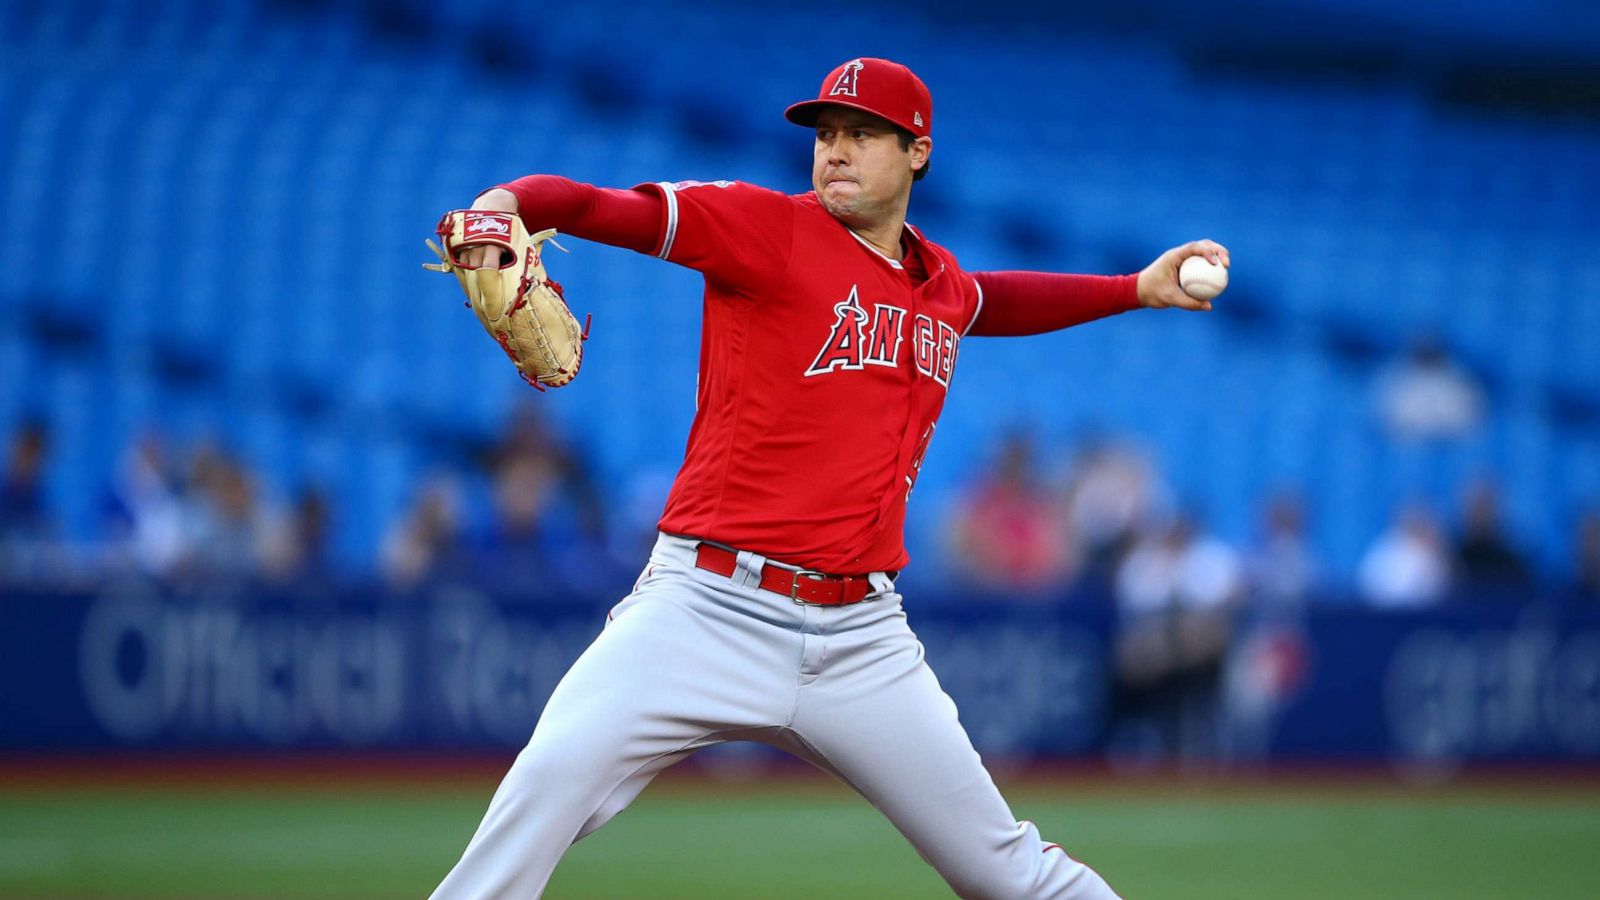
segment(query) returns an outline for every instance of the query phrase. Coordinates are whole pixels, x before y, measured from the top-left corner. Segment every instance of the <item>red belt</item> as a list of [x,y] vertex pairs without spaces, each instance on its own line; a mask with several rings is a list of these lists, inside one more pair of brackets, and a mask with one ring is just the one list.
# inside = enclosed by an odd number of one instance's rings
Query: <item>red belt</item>
[[[854,604],[862,601],[875,590],[866,576],[839,576],[808,570],[796,570],[768,564],[762,568],[760,588],[785,596],[798,603],[829,606]],[[698,545],[696,567],[727,577],[732,577],[737,569],[737,556],[735,552],[703,542]]]

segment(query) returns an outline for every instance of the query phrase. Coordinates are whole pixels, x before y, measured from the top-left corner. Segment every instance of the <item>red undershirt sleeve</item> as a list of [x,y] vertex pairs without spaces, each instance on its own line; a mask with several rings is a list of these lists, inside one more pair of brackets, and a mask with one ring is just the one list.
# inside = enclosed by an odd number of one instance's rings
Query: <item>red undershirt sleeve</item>
[[529,175],[499,186],[517,197],[519,214],[530,233],[553,227],[566,234],[653,255],[661,242],[667,217],[665,204],[659,192],[644,190],[605,189],[553,175]]
[[968,333],[980,336],[1020,336],[1046,333],[1138,308],[1137,275],[1106,276],[1015,271],[970,272],[980,290],[981,305]]

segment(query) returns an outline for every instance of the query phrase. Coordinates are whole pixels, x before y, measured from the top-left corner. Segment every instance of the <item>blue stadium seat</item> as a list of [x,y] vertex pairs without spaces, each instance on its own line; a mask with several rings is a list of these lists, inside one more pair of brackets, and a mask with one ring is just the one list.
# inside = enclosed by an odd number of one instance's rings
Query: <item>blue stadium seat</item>
[[[278,7],[236,0],[222,4],[52,3],[0,45],[0,215],[14,223],[65,203],[56,243],[98,248],[72,280],[104,286],[103,336],[120,368],[114,391],[92,392],[93,377],[67,366],[57,378],[3,393],[0,423],[43,403],[62,430],[59,498],[80,529],[112,456],[89,440],[85,404],[122,439],[152,416],[181,431],[238,428],[242,450],[284,491],[309,478],[333,485],[352,464],[372,468],[338,516],[347,557],[368,557],[427,454],[395,416],[416,416],[433,426],[492,433],[526,392],[439,279],[418,269],[435,217],[498,179],[546,170],[613,187],[660,179],[738,177],[789,190],[804,189],[806,138],[778,114],[853,49],[797,12],[604,1],[581,16],[407,4],[441,39],[412,43],[380,35],[354,5]],[[1224,316],[1129,315],[1071,333],[1020,341],[968,343],[938,444],[947,448],[980,446],[1001,422],[1065,434],[1090,421],[1152,441],[1184,491],[1233,539],[1256,527],[1256,501],[1269,482],[1301,484],[1334,562],[1347,571],[1410,486],[1442,500],[1478,468],[1502,473],[1516,493],[1516,521],[1545,546],[1558,547],[1574,508],[1600,494],[1592,424],[1551,420],[1546,398],[1557,389],[1600,405],[1600,267],[1594,263],[1597,138],[1584,128],[1463,116],[1429,105],[1415,87],[1289,84],[1205,75],[1156,41],[1105,42],[1003,32],[962,35],[969,54],[947,54],[948,28],[879,11],[861,14],[892,36],[880,51],[912,62],[938,95],[940,207],[912,214],[971,268],[1040,267],[1112,272],[1187,237],[1214,236],[1234,248],[1236,295],[1261,307],[1265,322],[1246,328]],[[676,458],[692,411],[699,319],[697,276],[631,254],[577,242],[559,273],[596,326],[582,382],[539,402],[594,450],[600,470],[617,474]],[[1495,410],[1488,434],[1422,467],[1394,454],[1372,423],[1368,361],[1329,351],[1329,326],[1351,329],[1384,358],[1431,331],[1487,378]],[[62,299],[47,268],[0,266],[0,377],[12,384],[50,352],[28,323]],[[150,369],[154,346],[212,356],[217,380],[208,397],[165,383]],[[1045,84],[1026,140],[995,132],[996,85]],[[473,29],[504,28],[522,57],[491,74],[474,64]],[[1178,105],[1203,90],[1214,122],[1203,141],[1146,112]],[[25,229],[0,230],[0,255],[14,261],[36,251]],[[960,468],[929,469],[928,492],[948,495]],[[315,414],[274,398],[325,392]],[[781,32],[782,47],[737,37]],[[1024,372],[1029,391],[1005,390]]]

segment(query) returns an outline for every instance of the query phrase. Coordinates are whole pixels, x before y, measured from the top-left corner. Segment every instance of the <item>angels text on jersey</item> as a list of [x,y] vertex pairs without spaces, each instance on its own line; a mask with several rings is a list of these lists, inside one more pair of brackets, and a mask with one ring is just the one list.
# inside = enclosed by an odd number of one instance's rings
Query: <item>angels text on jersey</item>
[[[902,346],[905,342],[906,309],[886,303],[873,303],[870,314],[860,301],[858,286],[853,285],[847,298],[833,306],[835,318],[827,338],[805,374],[809,377],[840,371],[859,371],[870,365],[899,368]],[[918,371],[948,389],[961,337],[953,326],[924,314],[911,317],[911,355]]]

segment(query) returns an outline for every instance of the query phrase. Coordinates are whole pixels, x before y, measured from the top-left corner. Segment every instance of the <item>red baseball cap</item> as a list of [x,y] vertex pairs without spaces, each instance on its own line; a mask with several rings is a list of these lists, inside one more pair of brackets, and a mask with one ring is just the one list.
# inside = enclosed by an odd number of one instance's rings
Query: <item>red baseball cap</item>
[[792,123],[813,128],[820,111],[830,105],[844,106],[865,111],[881,117],[919,137],[929,136],[931,129],[931,95],[926,85],[905,65],[878,58],[857,58],[844,63],[833,70],[822,82],[817,99],[799,102],[788,107],[784,115]]

